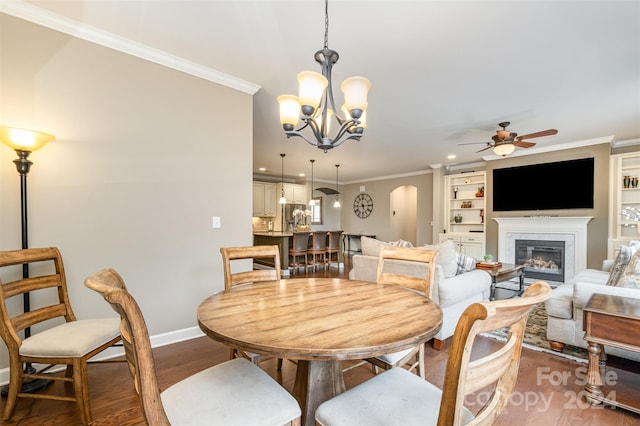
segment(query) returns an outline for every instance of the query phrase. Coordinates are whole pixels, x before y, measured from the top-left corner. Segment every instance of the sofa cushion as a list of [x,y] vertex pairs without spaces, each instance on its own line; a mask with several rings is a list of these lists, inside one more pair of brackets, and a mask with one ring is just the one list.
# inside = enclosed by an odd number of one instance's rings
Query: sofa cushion
[[457,263],[455,245],[452,240],[447,240],[437,245],[426,245],[422,247],[423,249],[438,250],[439,254],[435,262],[442,267],[444,276],[446,278],[450,278],[455,277],[458,267]]
[[565,284],[557,287],[553,290],[551,296],[545,303],[545,307],[548,315],[553,317],[567,319],[572,319],[573,313],[573,285],[569,284]]
[[413,247],[412,243],[408,241],[400,239],[400,240],[392,242],[384,242],[370,237],[362,236],[361,239],[361,246],[362,254],[372,256],[378,257],[382,247],[386,246],[409,247]]
[[475,294],[480,294],[491,287],[491,277],[486,271],[478,269],[473,270],[447,279],[439,285],[439,304],[441,308],[449,306],[464,300]]
[[388,246],[389,244],[385,242],[373,238],[362,236],[361,239],[361,246],[362,254],[365,255],[378,257],[380,251],[383,246]]
[[620,278],[624,272],[632,257],[635,253],[640,247],[640,241],[633,240],[627,245],[621,246],[612,266],[609,278],[606,285],[617,286],[618,282]]

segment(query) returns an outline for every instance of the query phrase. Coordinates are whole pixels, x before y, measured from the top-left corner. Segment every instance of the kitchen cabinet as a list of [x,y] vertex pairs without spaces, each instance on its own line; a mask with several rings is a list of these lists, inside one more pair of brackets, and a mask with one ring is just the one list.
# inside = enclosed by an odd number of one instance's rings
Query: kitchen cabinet
[[281,184],[284,189],[284,195],[286,200],[288,204],[307,204],[308,202],[307,190],[306,185],[285,183]]
[[452,240],[456,247],[456,251],[460,253],[478,260],[482,260],[485,253],[485,238],[483,234],[479,235],[461,234],[441,233],[438,241],[443,242],[447,240]]
[[277,187],[275,183],[261,182],[253,181],[253,217],[276,217],[277,208],[277,201],[276,197],[277,191]]

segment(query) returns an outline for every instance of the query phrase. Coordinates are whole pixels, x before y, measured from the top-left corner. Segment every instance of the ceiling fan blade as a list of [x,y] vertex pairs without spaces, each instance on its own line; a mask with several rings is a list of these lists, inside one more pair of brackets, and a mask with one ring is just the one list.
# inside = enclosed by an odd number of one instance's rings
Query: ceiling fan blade
[[517,138],[518,140],[535,138],[538,137],[553,135],[557,134],[559,132],[555,129],[550,129],[542,131],[520,136]]
[[489,144],[487,144],[489,145],[475,152],[477,153],[482,152],[493,147],[493,145]]
[[514,146],[522,148],[529,148],[537,144],[535,143],[528,142],[524,141],[518,140],[515,143],[514,141]]
[[461,143],[457,145],[459,146],[466,145],[481,144],[485,144],[490,145],[490,143],[486,142],[474,142],[470,143]]

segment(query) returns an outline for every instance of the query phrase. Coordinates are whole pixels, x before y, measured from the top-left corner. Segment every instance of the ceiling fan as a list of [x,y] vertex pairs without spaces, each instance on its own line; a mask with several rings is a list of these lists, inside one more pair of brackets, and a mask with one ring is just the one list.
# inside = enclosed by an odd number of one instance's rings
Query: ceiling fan
[[481,152],[491,148],[493,148],[495,155],[506,156],[512,153],[516,147],[523,148],[529,148],[535,145],[537,143],[525,141],[524,139],[530,139],[538,137],[554,135],[559,132],[555,129],[550,129],[528,134],[522,136],[518,136],[517,133],[509,131],[505,128],[510,125],[510,122],[502,122],[497,125],[503,128],[501,130],[497,130],[495,135],[492,138],[493,142],[484,142],[464,143],[459,145],[466,145],[483,143],[487,145],[478,151],[476,152]]

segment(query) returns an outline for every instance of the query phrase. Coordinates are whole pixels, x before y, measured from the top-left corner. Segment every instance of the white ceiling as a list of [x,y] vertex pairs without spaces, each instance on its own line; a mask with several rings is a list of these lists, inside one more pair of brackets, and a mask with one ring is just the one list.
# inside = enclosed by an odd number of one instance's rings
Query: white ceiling
[[[44,18],[63,17],[69,33],[100,32],[105,40],[131,42],[136,49],[172,55],[175,61],[190,64],[197,70],[214,70],[244,81],[249,92],[256,89],[254,108],[254,173],[266,166],[268,175],[281,176],[281,153],[286,153],[285,170],[286,175],[310,174],[310,159],[315,159],[314,174],[317,181],[335,182],[335,164],[340,164],[340,182],[425,171],[433,164],[475,163],[492,151],[476,152],[485,145],[464,145],[460,143],[489,142],[501,121],[511,121],[510,130],[522,135],[555,127],[559,134],[532,140],[538,144],[525,152],[541,152],[555,146],[614,136],[617,142],[640,139],[640,0],[627,1],[526,1],[330,0],[329,5],[329,46],[341,55],[334,69],[334,86],[350,75],[366,75],[372,82],[367,113],[369,124],[361,141],[349,141],[325,154],[298,138],[287,139],[279,125],[277,95],[297,92],[296,74],[302,70],[320,71],[312,56],[324,43],[324,0],[253,1],[193,0],[2,0],[1,11],[8,13],[35,6],[55,13]],[[341,104],[342,96],[338,91],[335,102]],[[450,153],[458,156],[453,160],[446,159]]]

